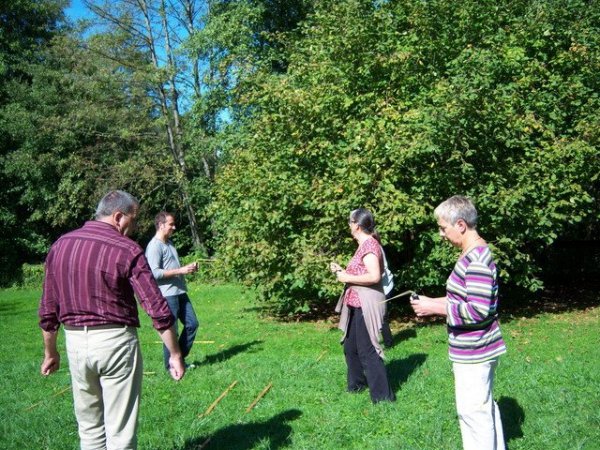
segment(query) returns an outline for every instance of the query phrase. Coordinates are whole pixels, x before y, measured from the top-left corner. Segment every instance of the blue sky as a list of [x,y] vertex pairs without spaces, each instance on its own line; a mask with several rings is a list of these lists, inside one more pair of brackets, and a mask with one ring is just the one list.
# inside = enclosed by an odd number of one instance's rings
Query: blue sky
[[65,9],[65,14],[73,20],[81,19],[87,16],[89,12],[83,4],[82,0],[71,0],[69,7]]
[[[94,17],[89,10],[89,9],[84,6],[83,0],[70,0],[70,4],[69,7],[65,8],[64,13],[70,20],[74,22],[77,20],[87,18],[89,19]],[[189,109],[190,96],[183,92],[182,104],[182,108],[186,110]],[[92,27],[87,29],[84,33],[84,37],[98,30],[96,28]],[[159,57],[165,56],[163,50],[160,46],[158,47]]]

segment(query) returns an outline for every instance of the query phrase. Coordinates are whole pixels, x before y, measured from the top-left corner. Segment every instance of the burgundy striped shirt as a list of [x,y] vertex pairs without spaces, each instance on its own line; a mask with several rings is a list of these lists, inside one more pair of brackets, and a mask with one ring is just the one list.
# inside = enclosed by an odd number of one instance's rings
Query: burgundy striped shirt
[[107,223],[98,221],[87,221],[83,227],[66,234],[57,240],[52,247],[46,260],[44,286],[39,309],[40,327],[49,332],[55,332],[61,323],[73,326],[94,326],[108,324],[120,324],[139,327],[139,318],[134,292],[144,309],[152,319],[154,328],[161,330],[168,328],[173,324],[172,314],[153,277],[142,248],[136,242],[120,234],[115,227]]

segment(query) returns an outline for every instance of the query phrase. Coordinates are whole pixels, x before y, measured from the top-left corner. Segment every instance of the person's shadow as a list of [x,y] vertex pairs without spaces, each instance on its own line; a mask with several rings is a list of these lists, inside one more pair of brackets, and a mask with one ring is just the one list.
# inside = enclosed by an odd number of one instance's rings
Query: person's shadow
[[523,409],[514,398],[506,397],[501,397],[497,402],[500,412],[502,422],[505,441],[506,445],[511,440],[523,437],[522,426],[525,420],[525,414]]
[[287,422],[298,419],[302,414],[301,410],[294,409],[290,409],[274,416],[265,422],[231,425],[220,429],[211,435],[201,436],[186,440],[183,450],[194,450],[199,448],[206,449],[216,449],[239,450],[251,449],[261,442],[269,441],[268,449],[277,449],[291,445],[292,428]]
[[407,380],[410,375],[420,366],[424,363],[427,357],[426,354],[419,353],[417,354],[413,354],[406,358],[394,360],[387,364],[387,368],[389,376],[390,385],[393,391],[397,392],[400,388]]
[[229,359],[238,354],[244,352],[248,350],[252,347],[259,344],[264,342],[261,340],[257,340],[246,343],[234,346],[219,352],[211,355],[207,355],[203,361],[194,361],[195,366],[204,365],[211,365],[215,363],[222,362]]
[[410,329],[406,329],[402,330],[393,336],[393,346],[395,346],[402,342],[406,341],[413,338],[416,338],[417,334],[415,329],[413,328],[408,328]]

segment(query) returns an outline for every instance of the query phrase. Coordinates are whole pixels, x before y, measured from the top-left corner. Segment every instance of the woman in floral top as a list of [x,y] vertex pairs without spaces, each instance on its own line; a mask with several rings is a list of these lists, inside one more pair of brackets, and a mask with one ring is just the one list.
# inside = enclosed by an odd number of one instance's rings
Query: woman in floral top
[[394,401],[396,396],[390,387],[383,359],[384,355],[379,342],[379,335],[385,310],[385,297],[381,282],[383,267],[383,255],[372,214],[362,207],[350,213],[349,228],[359,247],[345,270],[335,262],[330,263],[330,270],[336,274],[337,280],[345,284],[345,288],[336,309],[341,315],[339,328],[344,332],[342,339],[347,367],[347,388],[349,392],[359,392],[368,387],[373,403],[385,400]]

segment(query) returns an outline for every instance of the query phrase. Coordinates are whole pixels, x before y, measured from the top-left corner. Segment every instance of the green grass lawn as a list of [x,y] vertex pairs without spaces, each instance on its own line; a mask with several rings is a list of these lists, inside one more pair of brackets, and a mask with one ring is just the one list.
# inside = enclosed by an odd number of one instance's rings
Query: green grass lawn
[[[443,324],[393,323],[396,346],[386,352],[388,371],[398,402],[372,405],[368,393],[345,394],[345,364],[335,323],[327,321],[284,323],[262,317],[251,293],[236,286],[192,286],[191,296],[201,323],[196,343],[188,361],[199,365],[176,384],[162,369],[162,352],[160,342],[143,310],[140,334],[145,368],[139,435],[139,449],[277,449],[460,449],[460,436],[454,405],[451,365],[447,358],[446,330]],[[600,449],[600,307],[558,314],[542,314],[528,318],[515,317],[501,323],[509,351],[498,366],[495,395],[501,409],[509,449]],[[0,441],[1,449],[77,449],[78,442],[63,335],[58,339],[63,359],[60,371],[45,379],[38,372],[44,349],[37,321],[38,290],[0,290],[0,348],[1,352]],[[206,417],[202,413],[236,380],[236,384]],[[273,386],[248,414],[246,409],[270,382]]]

